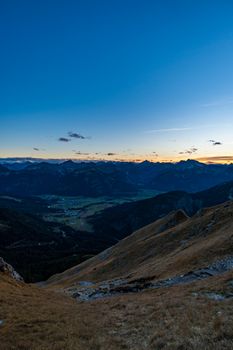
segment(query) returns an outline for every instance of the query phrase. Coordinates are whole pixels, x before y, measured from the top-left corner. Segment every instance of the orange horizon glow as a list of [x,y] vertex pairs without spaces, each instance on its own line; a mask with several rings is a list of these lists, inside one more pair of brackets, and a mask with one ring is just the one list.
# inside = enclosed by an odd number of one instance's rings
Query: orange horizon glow
[[164,156],[164,157],[145,155],[136,155],[133,157],[129,155],[125,155],[117,154],[113,156],[108,156],[100,153],[99,157],[94,153],[89,153],[88,156],[80,154],[79,156],[70,155],[64,154],[60,154],[60,157],[56,154],[50,154],[45,156],[44,154],[38,153],[37,157],[36,155],[29,154],[25,156],[19,155],[1,155],[0,159],[5,158],[26,158],[46,160],[54,159],[55,160],[62,160],[67,161],[65,160],[82,161],[105,161],[132,162],[139,163],[145,161],[165,163],[166,162],[176,163],[181,161],[185,161],[189,159],[197,161],[208,164],[229,164],[233,163],[233,156],[226,155],[220,156],[215,156],[185,157],[187,158],[181,157],[174,157]]

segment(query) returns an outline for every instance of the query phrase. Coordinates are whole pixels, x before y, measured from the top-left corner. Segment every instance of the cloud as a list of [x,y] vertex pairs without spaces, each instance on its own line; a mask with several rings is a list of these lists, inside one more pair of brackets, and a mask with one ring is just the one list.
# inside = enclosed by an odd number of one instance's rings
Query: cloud
[[109,156],[113,156],[117,154],[115,153],[110,152],[105,155]]
[[159,156],[157,152],[152,152],[153,156],[158,157]]
[[199,130],[205,128],[209,128],[216,127],[216,125],[212,125],[214,124],[210,125],[202,125],[191,127],[181,127],[169,128],[165,128],[157,129],[147,130],[146,133],[155,133],[172,132],[179,132],[186,131]]
[[233,162],[233,156],[229,156],[223,155],[224,156],[219,156],[201,157],[196,159],[196,160],[210,163],[220,163],[229,162]]
[[78,155],[90,155],[90,153],[78,151],[75,151],[75,154]]
[[194,129],[190,127],[185,127],[187,128],[172,128],[156,129],[149,130],[146,132],[151,133],[167,132],[182,131],[186,131]]
[[36,147],[34,147],[33,150],[36,151],[40,151],[40,149]]
[[58,140],[58,141],[63,142],[70,142],[71,140],[67,138],[63,137],[60,137]]
[[198,149],[194,147],[192,147],[189,149],[178,153],[181,154],[189,154],[190,155],[198,151]]
[[87,139],[91,137],[87,137],[82,135],[78,133],[72,132],[68,132],[68,136],[72,138],[80,139],[84,140],[85,139]]
[[222,142],[213,140],[209,140],[210,144],[211,142],[213,146],[223,145],[222,144]]
[[226,106],[232,104],[233,104],[233,98],[226,98],[224,99],[218,100],[207,103],[202,104],[201,107],[206,107],[204,108],[213,107],[219,107]]

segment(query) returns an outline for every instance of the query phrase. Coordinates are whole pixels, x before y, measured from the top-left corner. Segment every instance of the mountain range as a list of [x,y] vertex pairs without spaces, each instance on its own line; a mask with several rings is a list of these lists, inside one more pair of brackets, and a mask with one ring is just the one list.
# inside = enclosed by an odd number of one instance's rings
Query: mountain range
[[141,163],[113,162],[75,162],[70,160],[62,163],[40,162],[28,163],[28,161],[23,165],[18,163],[2,161],[0,169],[0,194],[29,196],[47,194],[70,196],[87,196],[91,197],[104,196],[116,196],[136,193],[143,189],[151,189],[163,192],[176,190],[191,192],[195,192],[204,190],[226,181],[233,180],[233,165],[204,164],[193,160],[182,161],[178,163],[154,163],[146,161]]

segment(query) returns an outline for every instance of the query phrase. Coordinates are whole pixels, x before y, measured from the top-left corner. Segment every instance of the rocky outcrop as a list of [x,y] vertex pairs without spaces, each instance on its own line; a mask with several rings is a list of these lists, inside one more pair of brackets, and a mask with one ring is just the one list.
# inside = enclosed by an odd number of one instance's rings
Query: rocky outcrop
[[[78,300],[85,301],[100,299],[102,298],[115,296],[120,294],[135,293],[151,289],[155,289],[190,283],[222,274],[233,269],[233,256],[229,256],[219,260],[218,260],[208,266],[192,271],[190,271],[185,274],[171,277],[163,280],[155,281],[150,281],[150,277],[146,279],[142,278],[134,281],[129,281],[126,279],[118,279],[105,281],[95,284],[89,281],[81,281],[75,286],[64,290],[66,294]],[[219,300],[223,300],[226,298],[233,298],[233,292],[220,297],[219,294],[213,293],[207,293],[206,296],[210,299]]]
[[10,264],[6,263],[2,257],[0,257],[0,272],[8,275],[17,281],[19,281],[23,282],[23,278],[18,274]]

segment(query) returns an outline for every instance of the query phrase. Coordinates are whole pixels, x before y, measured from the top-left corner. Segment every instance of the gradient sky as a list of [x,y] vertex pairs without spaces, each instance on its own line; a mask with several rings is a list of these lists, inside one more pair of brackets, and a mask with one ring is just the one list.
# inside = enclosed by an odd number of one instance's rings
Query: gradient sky
[[[220,162],[233,161],[233,1],[217,0],[157,0],[119,0],[115,1],[89,0],[33,0],[7,0],[0,3],[0,157],[23,156],[69,158],[177,160],[191,158]],[[69,137],[69,131],[85,137]]]

